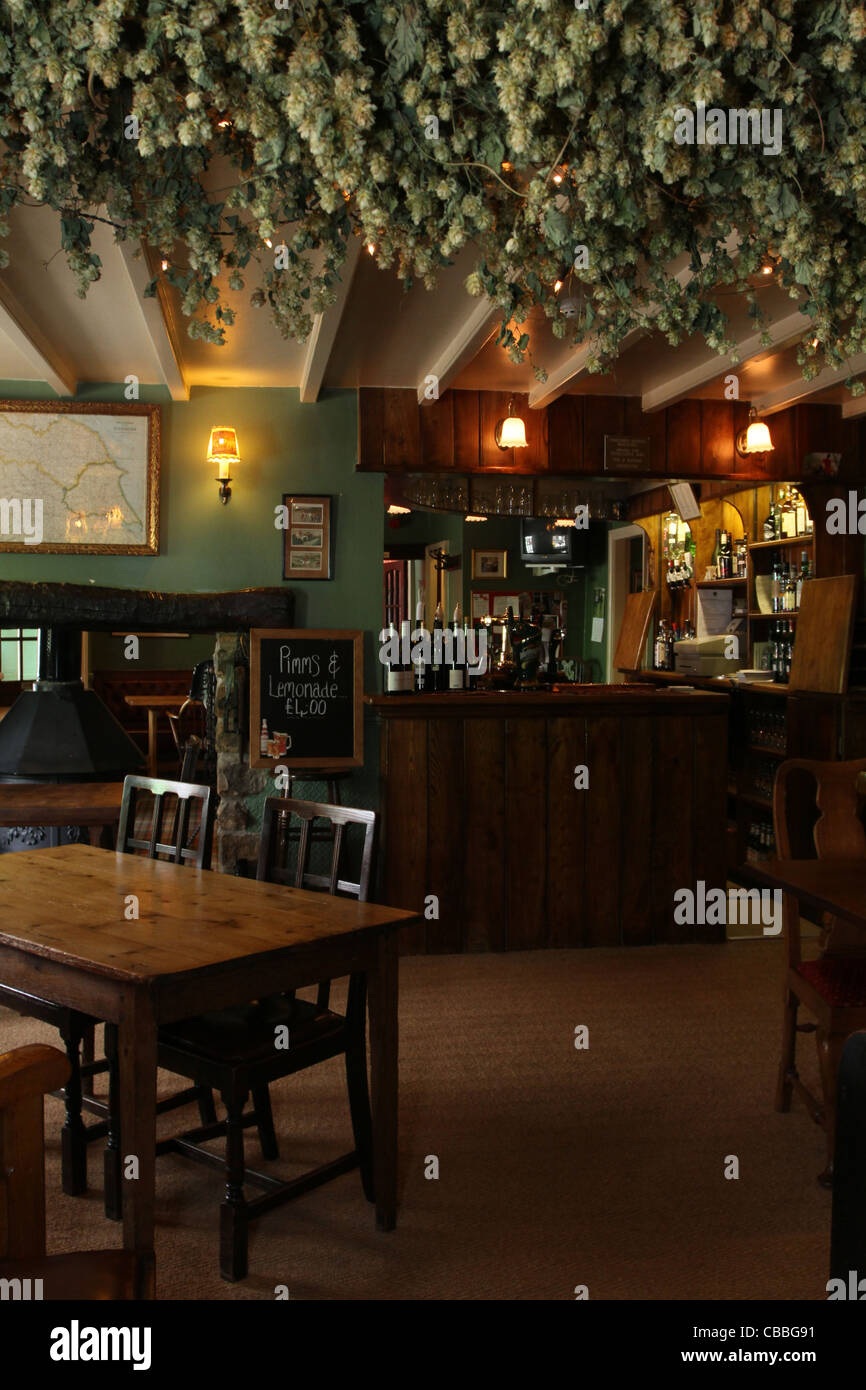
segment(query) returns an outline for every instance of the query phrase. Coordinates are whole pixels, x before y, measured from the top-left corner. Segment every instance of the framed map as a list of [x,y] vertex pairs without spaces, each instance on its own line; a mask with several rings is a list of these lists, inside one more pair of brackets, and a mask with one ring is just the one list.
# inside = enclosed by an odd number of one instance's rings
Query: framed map
[[0,401],[0,552],[156,554],[158,550],[160,446],[160,409],[158,405],[17,401]]

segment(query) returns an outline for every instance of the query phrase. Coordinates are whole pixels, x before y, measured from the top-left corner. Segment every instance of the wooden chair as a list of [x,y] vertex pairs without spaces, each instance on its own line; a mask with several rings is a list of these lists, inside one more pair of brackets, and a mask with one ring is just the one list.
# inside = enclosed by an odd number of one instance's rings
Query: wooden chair
[[[832,1185],[838,1071],[845,1041],[852,1032],[866,1028],[866,939],[853,927],[826,914],[820,943],[821,953],[816,959],[801,959],[800,921],[795,898],[785,894],[783,916],[787,950],[782,1045],[776,1092],[776,1110],[789,1111],[794,1089],[802,1097],[813,1120],[825,1127],[827,1138],[827,1166],[818,1179],[824,1186]],[[866,828],[855,784],[858,773],[866,769],[866,760],[834,762],[787,760],[778,769],[774,790],[774,817],[777,852],[780,859],[832,858],[843,859],[866,857]],[[815,1032],[823,1096],[820,1102],[799,1078],[795,1056],[797,1032]],[[798,1023],[798,1010],[802,1004],[817,1022]]]
[[[165,855],[170,862],[191,865],[199,869],[210,869],[211,860],[214,810],[212,790],[209,786],[129,775],[125,780],[118,827],[117,854],[140,853],[153,860]],[[105,1024],[105,1044],[109,1075],[109,1097],[104,1105],[108,1138],[104,1156],[105,1212],[110,1219],[121,1220],[121,1157],[116,1024]],[[203,1124],[216,1123],[216,1113],[210,1088],[194,1086],[162,1100],[156,1106],[160,1114],[196,1100]],[[192,820],[193,803],[200,803],[197,823]],[[149,797],[152,804],[141,807],[142,800]]]
[[[330,982],[319,983],[317,1002],[296,999],[293,991],[160,1028],[158,1044],[158,1065],[221,1093],[228,1119],[158,1143],[157,1153],[176,1152],[224,1171],[226,1186],[220,1216],[220,1266],[223,1279],[234,1282],[247,1276],[248,1225],[260,1214],[358,1166],[365,1196],[373,1202],[372,1128],[367,1083],[366,1046],[366,980],[363,974],[350,976],[345,1016],[328,1008]],[[266,802],[257,878],[290,886],[367,899],[371,876],[376,823],[375,812],[271,797]],[[268,1087],[274,1081],[339,1055],[344,1055],[354,1150],[288,1182],[245,1168],[243,1130],[256,1123],[263,1159],[278,1158]],[[334,827],[327,873],[310,871],[311,825],[321,817]],[[360,827],[363,837],[358,881],[349,880],[340,873],[347,829]],[[201,1147],[202,1142],[225,1134],[225,1161]],[[299,840],[290,842],[287,833],[293,816],[301,820]],[[243,1191],[246,1183],[265,1189],[263,1195],[249,1200]],[[289,869],[282,854],[290,847],[297,849],[296,864]],[[285,1027],[286,1048],[275,1046],[276,1030]],[[243,1110],[251,1093],[254,1109],[247,1115]]]
[[46,1251],[44,1168],[43,1094],[69,1085],[70,1063],[57,1049],[43,1045],[28,1045],[0,1055],[0,1279],[15,1282],[6,1286],[14,1299],[71,1300],[130,1300],[148,1297],[149,1264],[124,1250],[107,1250],[47,1256]]

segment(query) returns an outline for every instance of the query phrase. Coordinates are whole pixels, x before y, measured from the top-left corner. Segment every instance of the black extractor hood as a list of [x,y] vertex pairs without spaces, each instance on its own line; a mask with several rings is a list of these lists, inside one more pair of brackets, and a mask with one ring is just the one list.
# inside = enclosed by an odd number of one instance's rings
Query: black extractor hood
[[32,691],[23,691],[0,723],[0,776],[27,779],[112,781],[141,768],[145,757],[95,691],[85,689],[81,679],[81,631],[75,628],[51,627],[40,629],[39,678]]

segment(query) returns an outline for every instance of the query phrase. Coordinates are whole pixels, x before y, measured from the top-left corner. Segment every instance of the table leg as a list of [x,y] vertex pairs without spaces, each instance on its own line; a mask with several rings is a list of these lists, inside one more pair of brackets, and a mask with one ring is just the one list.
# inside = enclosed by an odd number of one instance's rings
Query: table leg
[[155,709],[148,709],[148,775],[154,779],[158,774],[158,746],[157,742],[158,736],[158,730],[157,721],[159,712]]
[[371,1063],[371,1095],[373,1138],[373,1159],[377,1228],[384,1231],[393,1230],[396,1224],[398,1062],[398,958],[396,933],[388,933],[380,938],[377,967],[368,973]]
[[131,989],[123,998],[118,1030],[120,1104],[121,1184],[123,1199],[123,1242],[125,1248],[136,1252],[151,1273],[145,1282],[153,1289],[153,1256],[154,1234],[156,1094],[156,1025],[152,1002],[146,989]]

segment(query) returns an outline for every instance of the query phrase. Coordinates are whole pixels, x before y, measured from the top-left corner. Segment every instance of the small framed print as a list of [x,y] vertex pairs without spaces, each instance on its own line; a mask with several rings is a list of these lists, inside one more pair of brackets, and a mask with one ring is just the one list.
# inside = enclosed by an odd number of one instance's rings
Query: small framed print
[[287,523],[284,533],[284,556],[283,579],[331,579],[333,546],[332,525],[332,496],[283,495],[283,502]]
[[492,550],[472,549],[472,579],[503,579],[507,577],[507,550]]

